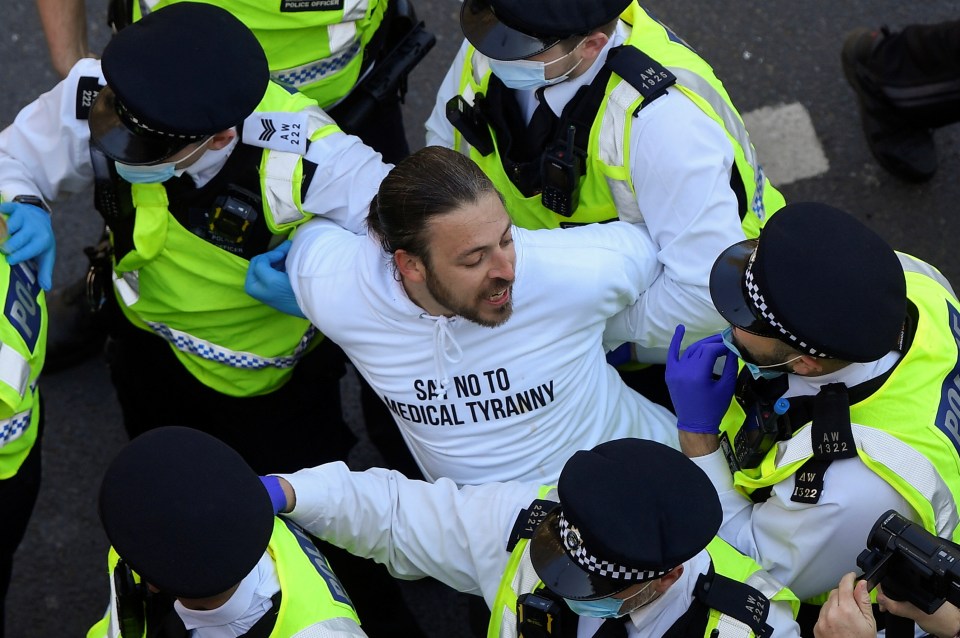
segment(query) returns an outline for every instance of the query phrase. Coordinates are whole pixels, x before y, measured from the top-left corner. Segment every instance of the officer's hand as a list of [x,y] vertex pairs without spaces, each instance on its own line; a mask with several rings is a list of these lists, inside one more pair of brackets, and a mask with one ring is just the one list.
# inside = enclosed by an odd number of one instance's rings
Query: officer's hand
[[55,241],[49,214],[41,208],[29,204],[17,202],[0,202],[0,213],[8,215],[7,224],[9,236],[0,248],[5,255],[10,266],[36,258],[38,267],[38,280],[42,288],[47,291],[51,289],[56,250]]
[[882,585],[878,590],[877,600],[883,610],[899,616],[911,619],[925,631],[939,638],[954,638],[960,631],[960,609],[948,602],[944,602],[938,610],[931,615],[926,614],[909,602],[892,600],[882,593]]
[[[723,344],[720,335],[713,335],[692,344],[680,355],[680,349],[685,329],[681,323],[677,328],[668,350],[665,379],[678,417],[678,428],[685,431],[706,434],[718,434],[720,423],[732,399],[737,375],[737,359]],[[721,357],[727,357],[719,380],[713,379],[713,371],[716,361]]]
[[851,572],[843,576],[837,589],[831,591],[827,600],[822,607],[818,620],[814,628],[815,638],[875,638],[877,632],[876,623],[873,616],[870,597],[866,581],[860,580],[854,587],[855,574]]
[[250,260],[250,264],[245,281],[245,290],[248,295],[265,304],[282,312],[298,317],[305,318],[297,303],[293,290],[288,277],[285,272],[285,260],[292,244],[289,240],[284,242],[272,250],[254,257]]

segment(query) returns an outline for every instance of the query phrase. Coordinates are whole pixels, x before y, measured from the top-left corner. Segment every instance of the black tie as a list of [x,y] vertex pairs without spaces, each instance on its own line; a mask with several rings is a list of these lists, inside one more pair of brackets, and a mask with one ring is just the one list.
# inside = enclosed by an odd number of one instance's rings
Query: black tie
[[523,156],[522,161],[527,161],[541,154],[550,143],[555,134],[560,119],[550,108],[543,95],[544,88],[536,89],[536,96],[538,100],[538,104],[525,131],[523,148],[517,148],[517,154]]

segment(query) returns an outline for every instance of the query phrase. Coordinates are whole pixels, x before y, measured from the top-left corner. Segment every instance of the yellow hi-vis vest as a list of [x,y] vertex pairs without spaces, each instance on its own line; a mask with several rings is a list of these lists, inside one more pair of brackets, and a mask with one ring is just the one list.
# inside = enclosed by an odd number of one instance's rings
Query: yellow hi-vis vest
[[44,293],[38,282],[36,267],[32,261],[10,266],[4,257],[0,257],[0,293],[4,306],[3,318],[0,322],[0,480],[11,478],[17,473],[37,439],[40,408],[38,400],[37,379],[44,363],[48,321]]
[[[198,0],[225,9],[244,23],[253,33],[265,51],[272,79],[280,84],[302,92],[326,108],[343,98],[358,81],[366,47],[381,24],[389,0],[233,0]],[[183,0],[161,0],[154,6],[155,10]],[[140,18],[139,0],[133,3],[135,21]]]
[[[326,560],[301,529],[277,517],[267,551],[274,561],[281,589],[281,596],[279,612],[270,638],[290,638],[296,636],[366,636],[359,627],[360,622],[348,596]],[[113,573],[119,558],[112,547],[108,556],[108,572],[111,584],[111,603],[106,615],[87,632],[87,638],[119,638],[115,589]],[[134,574],[135,581],[140,581],[139,575]]]
[[[934,267],[907,255],[898,253],[906,277],[908,301],[916,310],[915,322],[916,328],[912,343],[881,387],[865,399],[850,406],[851,427],[857,455],[864,464],[897,491],[916,511],[925,529],[938,536],[958,541],[960,536],[957,502],[960,497],[960,336],[960,304],[946,279]],[[795,430],[791,438],[777,443],[771,448],[758,467],[736,471],[733,477],[736,488],[748,497],[756,490],[777,484],[794,474],[814,453],[821,441],[812,441],[810,422]],[[735,399],[721,422],[721,436],[733,442],[745,419],[745,413]],[[830,480],[828,470],[824,485]]]
[[[517,638],[517,600],[522,594],[533,592],[543,585],[536,572],[529,557],[529,539],[523,538],[517,543],[512,551],[495,597],[486,638]],[[716,573],[750,586],[771,601],[789,601],[795,617],[799,607],[799,601],[791,591],[783,586],[751,559],[741,554],[721,539],[715,537],[706,547]],[[711,608],[704,634],[705,638],[710,638],[713,630],[720,627],[722,637],[750,638],[755,635],[744,623]],[[557,501],[557,493],[555,487],[543,486],[537,498]]]
[[[243,289],[249,261],[205,241],[182,226],[168,210],[167,193],[163,184],[132,184],[131,190],[136,213],[133,235],[135,249],[114,264],[114,288],[123,313],[135,325],[167,339],[182,364],[202,383],[226,395],[249,396],[270,393],[288,380],[299,357],[317,343],[316,332],[307,320],[286,314],[254,300]],[[271,232],[283,238],[311,215],[302,208],[303,157],[297,152],[264,149],[260,166],[260,182],[264,217]],[[272,113],[297,115],[308,139],[313,141],[339,130],[330,118],[309,99],[271,82],[261,103],[249,120]]]
[[[454,148],[469,155],[489,177],[506,199],[506,207],[517,226],[533,229],[558,227],[562,223],[580,224],[620,219],[643,221],[643,215],[638,206],[630,174],[629,144],[634,112],[642,105],[643,97],[635,88],[614,73],[608,81],[603,105],[594,119],[589,138],[585,174],[581,179],[579,205],[572,217],[562,216],[542,206],[540,194],[526,198],[506,175],[494,138],[495,151],[485,157],[470,146],[456,130]],[[747,237],[756,237],[768,217],[785,204],[784,197],[766,180],[741,118],[710,66],[663,25],[649,16],[635,1],[621,14],[621,20],[632,27],[625,45],[638,48],[677,76],[676,87],[724,129],[734,151],[735,165],[743,180],[749,208],[741,224]],[[470,46],[459,82],[459,94],[472,105],[477,95],[486,93],[491,74],[488,59]]]

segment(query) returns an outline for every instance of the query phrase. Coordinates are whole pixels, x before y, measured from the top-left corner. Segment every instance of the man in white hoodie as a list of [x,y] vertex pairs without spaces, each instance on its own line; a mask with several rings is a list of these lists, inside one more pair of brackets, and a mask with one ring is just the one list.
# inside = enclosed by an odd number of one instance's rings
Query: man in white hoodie
[[[677,446],[674,416],[626,387],[604,358],[603,338],[625,340],[653,317],[630,311],[659,272],[655,245],[643,228],[618,221],[565,231],[529,231],[514,227],[492,182],[467,158],[449,149],[427,147],[400,163],[385,179],[369,209],[367,237],[321,221],[305,225],[296,236],[286,264],[296,300],[307,317],[346,352],[358,370],[390,408],[407,443],[428,481],[447,476],[460,485],[519,479],[555,482],[565,461],[576,451],[616,438],[639,437]],[[620,314],[621,321],[604,336],[608,318]],[[284,253],[276,250],[263,258],[277,262]]]

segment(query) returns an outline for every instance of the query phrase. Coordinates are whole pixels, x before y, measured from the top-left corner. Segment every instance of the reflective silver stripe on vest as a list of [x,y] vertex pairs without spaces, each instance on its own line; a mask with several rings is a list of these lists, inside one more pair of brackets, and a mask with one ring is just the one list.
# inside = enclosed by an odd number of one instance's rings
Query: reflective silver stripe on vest
[[748,638],[754,635],[750,627],[740,621],[721,613],[718,624],[715,630],[718,633],[710,634],[716,638]]
[[[951,538],[960,520],[953,495],[935,467],[925,456],[887,432],[857,424],[851,424],[856,446],[872,459],[884,465],[907,482],[929,502],[934,512],[936,527],[935,533],[942,537]],[[789,440],[780,444],[777,454],[776,463],[777,468],[811,457],[813,453],[810,425],[806,425]]]
[[248,369],[261,369],[269,367],[284,369],[293,367],[303,355],[317,331],[315,326],[310,326],[291,355],[279,357],[263,357],[250,353],[233,351],[208,341],[199,338],[157,322],[146,322],[149,327],[159,336],[163,338],[180,351],[235,368]]
[[943,274],[929,264],[903,253],[896,252],[902,267],[905,272],[912,272],[924,275],[934,280],[948,291],[956,299],[956,295],[950,283]]
[[15,389],[19,395],[23,396],[26,390],[30,374],[30,367],[28,361],[18,352],[12,347],[8,345],[0,343],[0,382],[1,382]]
[[753,573],[746,579],[745,584],[755,589],[772,601],[777,594],[784,588],[784,585],[767,572],[761,569]]
[[[755,194],[750,204],[752,212],[762,221],[765,217],[763,200],[764,188],[764,175],[746,130],[740,117],[709,82],[694,72],[678,67],[667,67],[676,77],[679,84],[700,96],[719,116],[727,132],[735,139],[742,149],[746,160],[754,171],[755,185]],[[616,105],[621,113],[608,117],[609,105],[603,119],[600,134],[601,159],[607,164],[620,167],[624,165],[624,144],[629,142],[623,139],[626,111],[640,97],[640,93],[626,81],[622,80],[611,93],[609,102]],[[620,180],[607,179],[619,211],[623,199],[630,190],[629,186],[614,184]],[[635,203],[631,207],[624,200],[625,210],[632,213],[640,214]],[[619,218],[625,219],[622,213]]]
[[139,271],[133,271],[118,273],[115,269],[113,272],[113,283],[125,305],[130,306],[136,303],[139,299]]
[[348,618],[339,617],[332,618],[316,623],[293,634],[292,638],[342,638],[351,636],[361,638],[366,636],[357,623]]
[[360,51],[362,44],[358,41],[354,41],[350,46],[339,53],[332,56],[287,69],[271,72],[271,78],[280,84],[297,89],[335,74],[348,66]]
[[[261,181],[263,193],[265,197],[264,205],[271,213],[275,224],[280,225],[298,222],[306,216],[298,206],[296,202],[300,200],[300,194],[292,191],[294,187],[293,176],[302,156],[296,153],[272,150],[265,150],[266,158],[261,171]],[[320,128],[336,124],[320,107],[311,106],[306,108],[308,136],[312,137]]]
[[[599,140],[599,153],[601,162],[614,167],[624,167],[626,153],[624,145],[628,143],[624,135],[628,110],[640,95],[638,91],[627,82],[622,81],[611,91],[608,101],[608,105],[604,112]],[[638,205],[630,181],[615,179],[608,175],[606,179],[620,220],[638,223],[644,220],[643,214]]]

